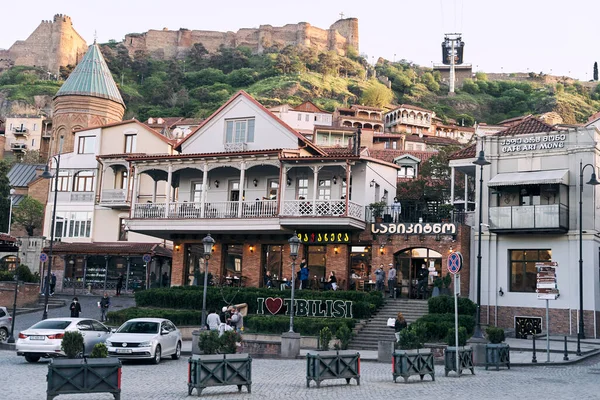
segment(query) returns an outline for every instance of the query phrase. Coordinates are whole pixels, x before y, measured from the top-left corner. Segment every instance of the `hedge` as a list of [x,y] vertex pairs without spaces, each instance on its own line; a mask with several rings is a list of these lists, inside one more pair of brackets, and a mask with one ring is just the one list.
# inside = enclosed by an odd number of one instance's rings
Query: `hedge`
[[[136,305],[140,307],[151,307],[198,310],[202,308],[203,287],[197,286],[187,286],[183,287],[159,288],[135,292]],[[241,288],[227,287],[223,288],[209,287],[207,293],[207,310],[220,310],[224,305],[233,304],[248,303],[248,314],[257,314],[257,297],[280,297],[287,298],[291,297],[291,290],[278,290],[263,288]],[[353,301],[353,317],[360,319],[369,318],[384,302],[382,294],[378,291],[368,292],[346,291],[321,291],[299,290],[295,292],[295,299],[336,299]]]
[[[132,307],[117,311],[107,313],[110,323],[119,325],[132,318],[165,318],[171,320],[176,326],[199,326],[201,319],[201,311],[195,310],[180,310]],[[345,325],[351,330],[357,321],[353,319],[345,319],[298,317],[294,319],[294,330],[303,335],[318,335],[320,330],[324,327],[328,327],[334,335],[340,327]],[[262,333],[271,333],[280,334],[289,330],[289,325],[290,319],[286,316],[269,316],[249,315],[244,318],[245,332]]]
[[[453,296],[442,295],[442,296],[433,297],[428,300],[428,310],[430,314],[454,314],[455,310],[454,305],[454,300]],[[475,316],[477,304],[465,297],[458,297],[458,311],[459,315],[466,315]]]
[[[425,334],[424,341],[437,342],[444,341],[446,338],[449,330],[454,328],[454,314],[428,314],[416,320],[413,324],[419,325],[423,326]],[[466,329],[468,337],[473,335],[475,324],[475,317],[468,315],[459,315],[458,321],[459,327],[463,327]]]

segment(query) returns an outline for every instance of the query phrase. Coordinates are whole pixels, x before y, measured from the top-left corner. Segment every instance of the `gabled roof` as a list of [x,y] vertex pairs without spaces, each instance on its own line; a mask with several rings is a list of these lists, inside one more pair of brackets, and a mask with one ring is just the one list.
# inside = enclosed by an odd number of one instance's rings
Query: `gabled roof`
[[136,119],[127,120],[98,126],[95,126],[78,130],[75,132],[81,132],[103,128],[107,128],[134,123],[145,129],[149,131],[159,138],[165,142],[169,144],[173,144],[173,141],[166,137],[162,134],[146,124],[142,123]]
[[474,144],[453,153],[447,158],[450,160],[467,159],[476,157],[477,148],[477,144],[475,142]]
[[351,109],[356,110],[367,110],[378,111],[382,112],[383,110],[382,108],[378,107],[366,106],[354,104],[354,105],[351,106]]
[[332,114],[321,109],[313,103],[310,101],[306,101],[301,104],[293,108],[294,111],[310,112],[317,113],[323,113]]
[[97,44],[93,44],[88,49],[81,62],[77,65],[68,78],[58,91],[55,97],[70,95],[77,95],[97,97],[108,99],[116,102],[126,107],[114,80]]
[[501,136],[508,136],[529,134],[536,133],[549,132],[556,131],[557,128],[539,120],[539,119],[532,116],[528,116],[520,122],[516,124],[511,126],[505,130],[499,132],[494,135]]
[[526,119],[532,116],[532,114],[527,114],[529,115],[524,115],[511,118],[504,120],[499,122],[498,125],[507,125],[509,126],[513,125],[518,122]]
[[317,146],[303,136],[303,135],[296,131],[283,121],[266,108],[246,92],[242,90],[240,90],[206,119],[195,129],[190,133],[175,146],[175,150],[181,151],[181,145],[196,134],[201,128],[207,124],[236,99],[241,96],[249,100],[268,116],[275,120],[279,124],[282,126],[313,150],[319,154],[323,155],[327,154]]
[[11,187],[25,187],[38,176],[36,170],[44,168],[45,164],[27,164],[19,163],[12,166],[7,175]]
[[422,164],[438,153],[437,151],[410,151],[402,150],[386,149],[384,150],[370,150],[371,156],[374,158],[380,159],[390,163],[394,163],[394,160],[398,159],[399,157],[408,156],[418,159]]

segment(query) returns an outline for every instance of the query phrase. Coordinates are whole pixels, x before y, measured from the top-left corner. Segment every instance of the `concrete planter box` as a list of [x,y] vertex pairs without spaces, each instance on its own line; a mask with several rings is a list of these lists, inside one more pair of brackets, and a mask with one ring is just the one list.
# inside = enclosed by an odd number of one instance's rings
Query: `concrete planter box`
[[252,358],[247,354],[226,354],[222,355],[194,355],[188,359],[188,395],[192,394],[194,387],[197,391],[199,397],[203,389],[208,387],[236,385],[241,393],[242,386],[246,386],[249,394],[251,389]]
[[310,381],[314,380],[319,388],[322,381],[330,379],[345,379],[348,385],[351,379],[355,379],[358,385],[360,385],[360,353],[352,351],[325,351],[317,352],[313,351],[307,353],[307,368],[306,372],[307,388],[310,387]]
[[495,366],[497,371],[501,366],[505,366],[510,370],[510,346],[504,342],[499,344],[486,344],[486,359],[485,366],[487,371],[489,366]]
[[430,350],[426,349],[420,350],[396,350],[393,355],[393,378],[395,383],[398,377],[403,377],[406,384],[410,376],[419,375],[422,381],[425,375],[430,375],[430,376],[434,382],[435,380],[434,357]]
[[115,358],[75,359],[60,359],[52,359],[48,366],[47,383],[47,400],[51,400],[55,397],[62,394],[105,393],[111,393],[116,400],[120,400],[121,386],[121,361]]
[[444,353],[445,375],[446,377],[450,371],[457,371],[459,376],[462,374],[463,370],[469,369],[474,376],[473,352],[472,348],[467,346],[458,349],[459,353],[459,361],[460,365],[458,371],[456,364],[456,347],[448,346]]

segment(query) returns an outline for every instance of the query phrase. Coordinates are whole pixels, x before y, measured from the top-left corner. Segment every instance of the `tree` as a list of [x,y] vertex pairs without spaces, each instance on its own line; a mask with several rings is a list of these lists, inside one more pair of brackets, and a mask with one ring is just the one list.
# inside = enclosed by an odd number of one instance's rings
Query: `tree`
[[375,107],[382,107],[386,105],[390,104],[393,98],[393,92],[388,88],[384,85],[374,80],[372,80],[369,86],[364,90],[361,98],[361,102],[363,105]]
[[5,160],[0,160],[0,232],[8,232],[8,215],[10,211],[10,183],[8,177],[8,173],[11,167],[9,163]]
[[596,62],[594,62],[593,73],[593,79],[594,81],[598,81],[598,63]]
[[43,223],[44,205],[37,200],[27,195],[13,210],[13,214],[14,222],[24,228],[29,236],[33,236],[35,228],[41,228]]

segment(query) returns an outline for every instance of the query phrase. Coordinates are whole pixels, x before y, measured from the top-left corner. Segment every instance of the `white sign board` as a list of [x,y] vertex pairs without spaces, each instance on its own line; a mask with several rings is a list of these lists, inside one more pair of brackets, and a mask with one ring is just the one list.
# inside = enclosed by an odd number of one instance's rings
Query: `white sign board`
[[536,291],[538,300],[553,300],[557,299],[559,295],[559,291],[557,287],[556,273],[556,269],[558,266],[558,262],[542,262],[536,263],[537,275]]

